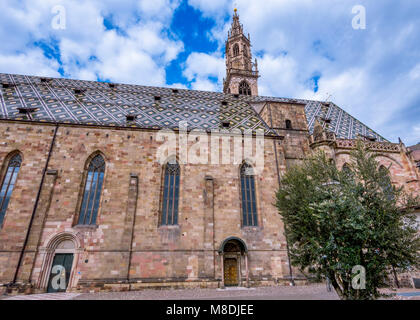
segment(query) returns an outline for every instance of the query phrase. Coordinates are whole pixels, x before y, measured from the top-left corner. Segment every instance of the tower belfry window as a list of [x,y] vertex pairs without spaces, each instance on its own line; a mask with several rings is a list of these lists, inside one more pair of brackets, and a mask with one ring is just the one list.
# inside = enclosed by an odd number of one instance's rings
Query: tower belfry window
[[239,54],[239,46],[238,44],[234,44],[233,49],[233,54],[234,56],[238,56]]
[[251,93],[251,89],[249,85],[246,81],[242,81],[239,86],[239,94],[244,95],[249,95],[250,97]]

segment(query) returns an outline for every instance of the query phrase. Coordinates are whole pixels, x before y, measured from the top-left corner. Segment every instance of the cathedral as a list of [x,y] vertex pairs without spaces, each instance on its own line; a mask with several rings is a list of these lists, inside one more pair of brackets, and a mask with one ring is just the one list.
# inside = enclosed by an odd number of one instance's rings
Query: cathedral
[[[362,139],[375,154],[380,165],[387,169],[394,184],[416,193],[420,190],[420,174],[410,150],[401,142],[391,143],[332,102],[259,96],[258,89],[259,74],[257,60],[252,57],[250,36],[245,35],[236,10],[226,43],[226,76],[223,82],[223,93],[9,74],[0,74],[0,293],[85,292],[138,290],[145,288],[223,288],[229,286],[246,287],[305,283],[306,279],[289,264],[287,240],[284,235],[282,219],[273,204],[282,175],[292,166],[299,163],[315,150],[324,150],[340,168],[350,161],[349,154],[358,139]],[[263,164],[258,171],[252,157],[231,157],[228,151],[245,143],[244,132],[249,132],[255,143],[250,149],[260,149]],[[212,161],[190,161],[179,152],[201,141],[211,151]],[[162,154],[161,147],[172,134],[175,138],[175,146]],[[229,161],[218,161],[227,148]],[[215,138],[208,142],[207,136],[216,132]]]

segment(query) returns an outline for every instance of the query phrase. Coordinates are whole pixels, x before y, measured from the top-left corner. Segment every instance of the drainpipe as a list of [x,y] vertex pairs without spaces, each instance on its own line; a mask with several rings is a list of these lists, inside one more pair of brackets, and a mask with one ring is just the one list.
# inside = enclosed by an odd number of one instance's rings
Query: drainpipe
[[29,238],[30,232],[38,205],[41,192],[42,188],[44,182],[48,167],[52,152],[54,146],[59,125],[60,124],[56,123],[53,136],[49,150],[45,166],[43,170],[42,176],[35,203],[27,230],[25,238],[22,249],[20,253],[18,262],[12,283],[13,286],[16,282],[23,257],[27,244]]
[[137,209],[138,191],[138,176],[139,175],[131,173],[133,174],[130,174],[130,187],[135,184],[136,188],[136,192],[135,197],[136,200],[134,206],[133,219],[131,229],[131,234],[129,250],[128,267],[127,273],[128,291],[131,291],[130,275],[131,263],[133,248],[134,233],[136,218]]
[[[290,279],[290,284],[295,287],[295,285],[291,264],[290,257],[290,253],[288,244],[288,240],[286,232],[285,231],[286,246],[289,269]],[[273,144],[275,153],[276,167],[278,181],[279,187],[280,189],[281,183],[280,174],[279,170],[279,166],[277,150],[276,141],[277,140],[273,139]],[[270,125],[272,129],[273,127],[272,112],[271,105],[267,104],[268,108],[269,108],[270,120]],[[276,134],[278,133],[274,131]]]

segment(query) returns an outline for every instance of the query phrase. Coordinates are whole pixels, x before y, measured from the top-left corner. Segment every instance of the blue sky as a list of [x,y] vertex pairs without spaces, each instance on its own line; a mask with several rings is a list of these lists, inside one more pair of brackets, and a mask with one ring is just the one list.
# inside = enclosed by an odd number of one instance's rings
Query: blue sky
[[[0,0],[0,72],[73,78],[161,86],[169,86],[201,90],[220,91],[225,73],[224,46],[234,6],[238,8],[241,21],[251,36],[253,55],[258,58],[260,73],[259,90],[261,95],[324,100],[328,97],[342,108],[391,141],[397,141],[400,136],[408,146],[420,141],[420,2],[409,0],[340,0],[298,0],[238,0],[234,2],[230,0],[87,0]],[[366,11],[366,29],[356,30],[351,26],[355,14],[351,12],[355,5],[363,5]],[[65,29],[54,28],[57,17],[57,8],[64,12]]]

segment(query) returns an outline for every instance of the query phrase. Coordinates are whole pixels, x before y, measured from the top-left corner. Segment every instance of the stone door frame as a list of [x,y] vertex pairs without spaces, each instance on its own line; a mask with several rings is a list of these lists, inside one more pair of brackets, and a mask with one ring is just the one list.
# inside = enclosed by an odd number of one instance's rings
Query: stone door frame
[[[41,290],[47,292],[53,261],[56,254],[73,254],[73,259],[72,266],[66,290],[66,292],[70,291],[76,284],[75,274],[77,269],[79,258],[83,251],[81,247],[79,238],[75,234],[71,233],[60,233],[47,242],[49,244],[45,247],[40,249],[40,253],[43,257],[43,259],[40,276],[36,287]],[[59,248],[60,244],[67,241],[71,241],[73,245],[73,248]]]
[[[239,238],[235,237],[229,237],[223,241],[218,251],[220,256],[221,270],[221,288],[225,288],[225,284],[224,267],[225,258],[232,258],[236,259],[238,266],[238,286],[243,286],[241,263],[242,256],[244,256],[245,262],[246,283],[246,287],[249,287],[249,279],[248,256],[248,250],[246,245],[244,241]],[[235,242],[240,246],[240,251],[234,252],[224,252],[225,245],[230,242]]]

